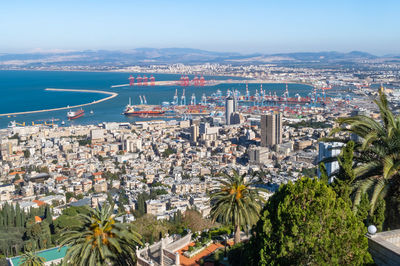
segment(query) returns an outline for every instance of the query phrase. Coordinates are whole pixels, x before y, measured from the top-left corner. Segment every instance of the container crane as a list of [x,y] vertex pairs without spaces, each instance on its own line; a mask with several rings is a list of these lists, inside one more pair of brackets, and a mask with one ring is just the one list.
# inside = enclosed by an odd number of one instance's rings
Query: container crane
[[196,97],[194,93],[193,93],[191,97],[191,105],[196,105]]
[[147,86],[148,84],[148,77],[144,75],[143,78],[143,86]]
[[173,98],[173,105],[178,105],[178,93],[176,88],[175,94]]
[[150,77],[150,84],[151,86],[155,86],[155,78],[152,74]]
[[134,79],[135,79],[131,74],[128,79],[129,81],[129,86],[134,86]]
[[139,74],[136,79],[137,80],[137,84],[138,86],[142,86],[142,78]]
[[181,105],[186,105],[185,88],[184,90],[183,88],[183,93],[181,97]]

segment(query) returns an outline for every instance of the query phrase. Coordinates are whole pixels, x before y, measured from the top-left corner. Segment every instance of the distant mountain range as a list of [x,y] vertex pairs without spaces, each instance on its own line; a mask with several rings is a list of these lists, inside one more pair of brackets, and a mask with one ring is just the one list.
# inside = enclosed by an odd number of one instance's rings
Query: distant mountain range
[[10,66],[17,67],[43,67],[55,65],[60,66],[96,66],[96,65],[121,67],[133,65],[170,64],[181,63],[185,64],[214,63],[237,64],[263,64],[267,63],[288,64],[295,64],[312,63],[316,64],[349,63],[358,63],[367,60],[376,60],[380,61],[393,60],[397,61],[400,60],[400,56],[387,56],[379,57],[368,53],[356,51],[347,53],[333,52],[309,52],[266,54],[244,54],[224,52],[215,52],[196,49],[180,48],[166,48],[162,49],[150,48],[138,48],[136,49],[111,51],[107,50],[94,50],[45,53],[47,52],[33,53],[11,54],[0,54],[0,67]]

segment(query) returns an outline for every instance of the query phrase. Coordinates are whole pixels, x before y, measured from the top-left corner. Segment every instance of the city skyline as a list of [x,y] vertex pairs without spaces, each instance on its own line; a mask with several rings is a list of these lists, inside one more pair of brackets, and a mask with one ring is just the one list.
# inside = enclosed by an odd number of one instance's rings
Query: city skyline
[[33,3],[26,1],[16,3],[10,2],[2,4],[0,20],[0,31],[3,41],[0,49],[0,53],[14,53],[94,49],[121,50],[142,47],[164,48],[169,47],[184,47],[214,51],[237,52],[245,54],[254,53],[275,53],[332,51],[347,52],[355,50],[363,51],[378,55],[399,54],[400,34],[398,28],[399,22],[395,12],[400,5],[394,1],[385,1],[377,5],[370,1],[336,1],[332,3],[321,3],[313,1],[287,1],[281,3],[254,1],[247,3],[220,1],[214,3],[207,1],[196,3],[180,1],[167,2],[155,1],[148,3],[125,1],[115,1],[111,3],[105,1],[85,2],[72,1],[55,3],[48,1],[40,1]]

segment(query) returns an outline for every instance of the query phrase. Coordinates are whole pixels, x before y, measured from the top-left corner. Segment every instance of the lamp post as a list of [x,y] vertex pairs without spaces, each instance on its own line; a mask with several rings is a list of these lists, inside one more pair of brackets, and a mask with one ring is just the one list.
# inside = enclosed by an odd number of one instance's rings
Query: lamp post
[[228,236],[224,236],[225,242],[225,246],[224,257],[224,261],[228,260],[227,259],[227,249],[226,251],[227,246]]

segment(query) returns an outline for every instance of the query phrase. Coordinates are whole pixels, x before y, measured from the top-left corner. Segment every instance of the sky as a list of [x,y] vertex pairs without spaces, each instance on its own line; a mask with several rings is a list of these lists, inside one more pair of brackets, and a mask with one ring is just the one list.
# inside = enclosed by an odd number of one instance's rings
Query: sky
[[369,52],[377,55],[392,54],[400,54],[400,1],[394,0],[371,1],[367,0],[321,0],[317,1],[301,0],[262,0],[258,1],[212,0],[145,0],[139,1],[129,0],[71,0],[67,1],[61,0],[2,0],[0,4],[0,53],[11,53],[98,49],[121,50],[144,47],[163,48],[177,47],[202,49],[211,51],[249,53],[268,53],[332,51],[347,52],[355,50]]

